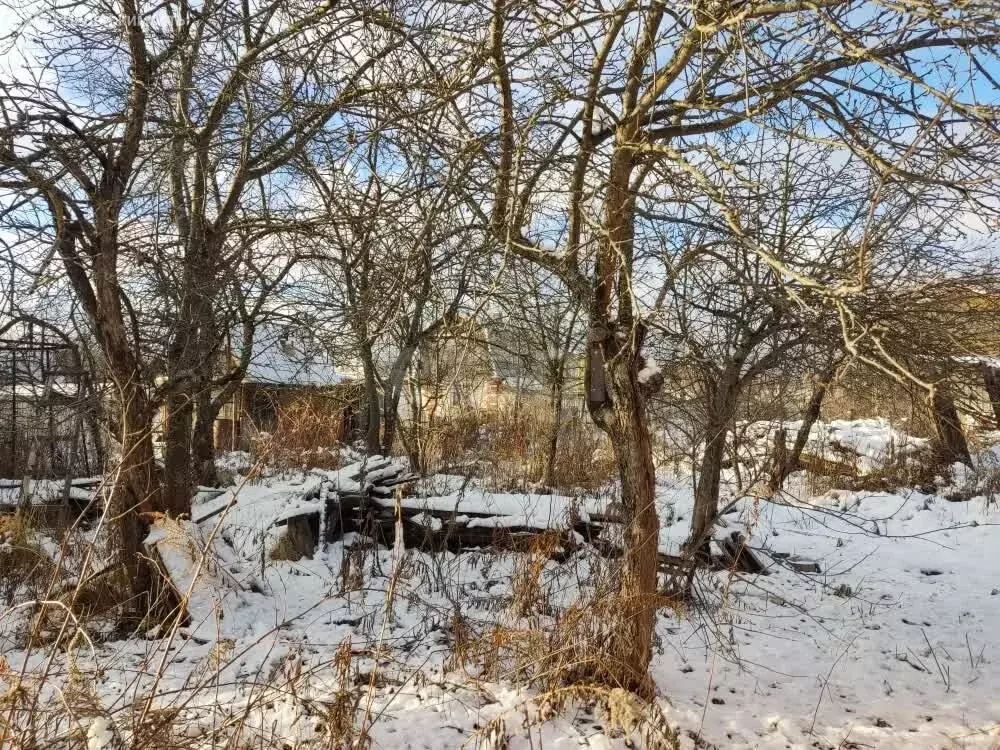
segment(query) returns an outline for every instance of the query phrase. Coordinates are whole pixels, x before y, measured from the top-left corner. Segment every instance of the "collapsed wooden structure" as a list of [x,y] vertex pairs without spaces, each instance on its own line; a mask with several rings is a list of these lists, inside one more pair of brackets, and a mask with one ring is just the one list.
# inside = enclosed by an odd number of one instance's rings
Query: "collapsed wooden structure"
[[419,498],[404,496],[403,489],[419,478],[398,460],[375,456],[334,473],[311,494],[318,503],[276,521],[274,526],[287,526],[294,535],[308,534],[314,547],[335,541],[350,533],[358,533],[386,546],[394,546],[398,527],[402,529],[404,547],[429,551],[456,551],[484,547],[527,550],[545,532],[548,547],[556,550],[555,556],[566,555],[582,540],[595,540],[604,524],[580,517],[561,529],[546,528],[492,511],[460,507],[458,500],[451,508],[429,506]]
[[[555,528],[520,517],[461,505],[460,494],[449,508],[423,498],[406,496],[403,490],[418,479],[403,462],[377,455],[332,473],[304,497],[312,501],[275,521],[274,526],[287,528],[289,536],[302,541],[301,554],[311,554],[322,544],[334,542],[351,533],[361,534],[381,545],[392,547],[400,530],[404,547],[434,552],[482,548],[544,551],[551,559],[564,560],[585,544],[607,557],[618,557],[623,550],[608,541],[605,529],[617,520],[598,513],[582,514],[565,520]],[[660,553],[661,594],[670,599],[690,600],[695,574],[701,563],[691,557]],[[766,574],[767,567],[739,531],[718,540],[719,552],[705,567]]]

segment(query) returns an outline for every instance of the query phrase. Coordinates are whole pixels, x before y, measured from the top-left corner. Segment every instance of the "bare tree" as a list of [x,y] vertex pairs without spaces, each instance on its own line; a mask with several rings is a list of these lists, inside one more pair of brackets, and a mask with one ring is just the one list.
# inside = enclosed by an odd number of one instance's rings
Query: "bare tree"
[[[646,324],[636,281],[644,265],[644,240],[636,208],[642,203],[657,207],[666,225],[688,201],[704,202],[727,225],[735,241],[751,250],[788,284],[846,309],[851,294],[864,288],[869,267],[863,245],[857,249],[856,275],[837,282],[814,278],[784,263],[746,231],[745,218],[729,198],[730,175],[740,175],[740,166],[717,158],[714,146],[723,135],[741,130],[787,130],[782,114],[796,109],[808,115],[793,137],[832,143],[870,170],[875,182],[955,184],[977,174],[987,141],[975,127],[988,114],[972,97],[948,61],[960,56],[974,66],[1000,37],[990,3],[966,4],[942,14],[936,2],[911,9],[836,0],[807,8],[800,3],[693,3],[680,9],[664,2],[623,4],[613,9],[583,3],[551,8],[509,0],[494,0],[490,15],[492,83],[482,89],[483,112],[496,99],[495,191],[491,217],[502,246],[559,274],[588,309],[588,404],[595,422],[610,435],[618,460],[626,529],[621,587],[621,614],[608,643],[620,666],[604,677],[633,686],[643,685],[650,654],[658,526],[646,402],[656,383],[643,379]],[[543,209],[554,188],[566,197],[564,224]],[[962,199],[975,200],[974,181],[965,181]],[[650,191],[650,177],[659,169],[664,178],[655,192]],[[934,101],[940,110],[928,115],[924,102]],[[958,120],[973,127],[956,130]]]
[[[266,212],[264,204],[280,200],[273,176],[331,116],[377,90],[388,91],[380,65],[409,38],[398,19],[366,3],[301,7],[292,2],[253,7],[227,1],[194,8],[187,3],[149,6],[124,0],[83,13],[51,1],[34,6],[11,40],[14,44],[37,27],[60,30],[57,35],[42,31],[19,78],[0,82],[4,118],[0,146],[0,184],[12,197],[5,216],[20,229],[22,256],[31,259],[31,273],[43,277],[59,265],[86,315],[117,399],[113,424],[118,460],[110,486],[110,503],[122,524],[123,556],[138,601],[150,590],[149,571],[140,554],[144,513],[151,511],[187,512],[190,501],[190,423],[195,393],[205,388],[219,337],[212,302],[230,279],[225,263],[242,259],[247,245],[230,234],[237,218]],[[151,432],[153,417],[164,397],[171,402],[166,494],[155,465]],[[177,256],[180,260],[177,276],[157,272]],[[177,302],[167,319],[158,313],[169,299]],[[158,357],[164,336],[171,341],[164,359]],[[166,216],[174,230],[160,233]]]
[[358,144],[342,158],[335,158],[332,149],[326,149],[324,162],[317,156],[305,156],[300,163],[321,208],[321,240],[313,265],[318,271],[307,305],[326,309],[340,324],[333,328],[357,352],[362,368],[367,402],[366,447],[370,453],[390,453],[396,440],[399,408],[407,375],[420,344],[455,318],[469,288],[470,268],[481,242],[463,214],[463,179],[468,159],[459,157],[441,166],[429,140],[418,133],[397,134],[374,132],[365,137],[354,136]]
[[161,114],[168,124],[163,171],[180,261],[177,282],[179,291],[168,360],[170,379],[177,385],[169,391],[165,456],[168,506],[182,513],[191,493],[194,467],[199,467],[203,480],[211,479],[211,427],[225,398],[246,372],[246,356],[216,375],[219,348],[233,326],[241,327],[243,348],[252,348],[254,315],[227,318],[217,314],[215,300],[226,290],[239,290],[247,276],[260,275],[262,266],[275,266],[265,282],[251,291],[256,301],[240,306],[243,312],[260,312],[265,294],[279,283],[299,258],[294,240],[281,244],[286,255],[276,264],[258,249],[275,247],[268,236],[304,230],[298,207],[286,200],[284,170],[318,133],[347,139],[348,130],[331,127],[331,120],[362,107],[376,90],[384,96],[403,83],[387,75],[404,40],[395,19],[366,2],[321,7],[302,13],[293,5],[256,8],[222,0],[194,9],[184,3],[167,13],[178,44]]
[[[150,428],[156,402],[150,373],[144,363],[132,313],[120,276],[124,240],[132,215],[133,186],[148,125],[150,100],[159,74],[175,52],[173,46],[146,35],[151,13],[126,0],[121,5],[79,17],[53,3],[41,8],[40,18],[65,32],[40,46],[36,67],[22,80],[3,82],[2,186],[18,195],[24,209],[40,216],[37,233],[29,237],[44,273],[54,261],[60,263],[86,315],[116,394],[115,430],[117,461],[109,502],[120,522],[124,561],[140,608],[151,585],[150,574],[139,553],[143,533],[139,513],[162,509],[159,481],[156,477]],[[102,84],[88,79],[87,54],[108,55],[109,64],[128,72]],[[45,70],[60,70],[63,90],[44,78]],[[84,97],[69,98],[66,86],[78,85]],[[39,246],[47,241],[52,245],[47,252]]]
[[517,373],[531,373],[537,385],[548,389],[550,414],[550,421],[543,475],[540,480],[545,487],[554,488],[560,435],[565,409],[565,395],[571,379],[578,373],[577,359],[582,353],[586,332],[581,320],[582,312],[579,300],[569,292],[558,276],[515,256],[508,259],[493,293],[493,309],[487,309],[483,317],[490,333],[490,345],[503,359],[513,361]]

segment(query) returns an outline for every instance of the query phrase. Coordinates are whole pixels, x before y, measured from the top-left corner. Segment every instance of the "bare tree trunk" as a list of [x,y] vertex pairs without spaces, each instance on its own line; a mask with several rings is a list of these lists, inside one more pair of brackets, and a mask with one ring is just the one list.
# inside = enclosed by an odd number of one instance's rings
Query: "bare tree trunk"
[[400,397],[400,391],[393,389],[386,394],[382,417],[383,425],[383,431],[381,445],[381,453],[386,456],[391,455],[396,437],[398,421],[398,408]]
[[550,400],[552,422],[548,442],[548,447],[543,479],[543,483],[546,487],[553,488],[555,484],[555,469],[558,453],[558,445],[562,421],[563,387],[561,373],[553,379]]
[[768,492],[772,495],[777,493],[782,487],[789,464],[787,444],[787,429],[783,426],[775,431],[773,438],[772,467],[771,474],[768,485]]
[[718,510],[718,501],[720,490],[721,473],[729,422],[721,422],[717,419],[711,419],[705,447],[700,464],[692,514],[692,526],[687,546],[689,552],[704,558],[708,557],[712,531]]
[[[656,605],[659,524],[655,504],[655,471],[645,403],[646,393],[638,378],[644,330],[641,322],[635,319],[631,286],[619,273],[624,258],[631,258],[636,208],[630,186],[634,158],[629,148],[622,148],[613,155],[605,208],[606,237],[599,246],[594,272],[594,293],[590,311],[591,331],[588,340],[588,363],[585,387],[592,419],[610,436],[620,477],[624,551],[615,616],[608,629],[607,654],[614,673],[600,675],[604,680],[640,692],[649,692],[648,672]],[[618,292],[617,321],[611,321],[611,304],[614,293]],[[622,140],[629,143],[630,133],[624,131]]]
[[734,419],[737,399],[741,388],[740,372],[743,358],[735,358],[712,386],[712,397],[709,405],[705,447],[700,465],[695,493],[691,533],[685,545],[689,552],[703,558],[708,557],[713,525],[717,516],[721,479],[721,473],[729,427]]
[[652,638],[656,609],[654,598],[657,583],[659,522],[655,505],[655,471],[644,396],[637,378],[638,358],[623,356],[606,370],[610,413],[602,426],[611,438],[622,488],[622,514],[624,522],[624,553],[614,621],[605,652],[616,671],[607,677],[613,682],[641,693],[649,690],[647,669],[651,658]]
[[935,389],[930,399],[930,403],[937,435],[937,457],[942,464],[948,465],[959,462],[971,465],[971,457],[952,396]]
[[409,396],[412,413],[408,427],[398,430],[407,454],[411,469],[423,474],[425,469],[422,442],[423,410],[422,393],[418,381],[414,378],[409,383]]
[[984,384],[992,407],[996,428],[1000,430],[1000,368],[984,364],[983,371]]
[[117,464],[111,474],[111,488],[108,500],[111,512],[117,519],[120,537],[122,561],[126,569],[132,596],[129,609],[140,618],[146,614],[151,603],[148,598],[152,585],[153,570],[141,547],[148,532],[148,522],[141,514],[162,509],[159,479],[156,474],[152,437],[152,410],[138,387],[133,384],[126,384],[121,395],[119,433],[121,442],[117,447]]
[[381,411],[380,406],[381,396],[379,391],[373,355],[371,347],[368,343],[362,342],[360,349],[360,357],[362,365],[367,416],[366,423],[365,450],[370,455],[378,455],[381,451]]
[[164,479],[162,500],[164,511],[175,517],[189,512],[193,485],[193,479],[191,468],[192,425],[194,405],[187,389],[168,394],[166,401],[166,422],[164,432]]
[[405,343],[398,354],[389,373],[387,381],[384,385],[384,394],[383,399],[384,405],[382,418],[384,424],[382,442],[382,455],[390,455],[394,446],[398,425],[399,406],[406,380],[406,374],[409,370],[418,346],[414,340],[418,334],[418,329],[415,325],[411,330],[411,340]]
[[210,389],[206,386],[199,389],[195,404],[195,419],[191,450],[196,484],[203,486],[215,486],[218,482],[218,476],[215,461],[214,426],[222,404],[215,403]]
[[820,416],[822,406],[833,372],[825,374],[822,381],[815,385],[809,402],[803,415],[803,419],[790,453],[786,453],[779,464],[776,452],[775,464],[770,483],[769,489],[772,494],[780,490],[788,476],[801,467],[801,456],[809,437],[812,428]]

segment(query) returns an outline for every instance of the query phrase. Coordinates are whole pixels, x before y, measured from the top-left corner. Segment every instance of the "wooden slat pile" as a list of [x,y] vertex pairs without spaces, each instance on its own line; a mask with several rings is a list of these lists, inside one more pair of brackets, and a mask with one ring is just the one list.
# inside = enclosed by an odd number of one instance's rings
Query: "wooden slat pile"
[[430,504],[419,498],[404,496],[405,489],[418,478],[400,460],[376,456],[334,472],[315,473],[325,479],[315,491],[314,498],[319,501],[276,521],[274,526],[288,526],[290,534],[300,538],[311,538],[315,543],[332,542],[351,532],[361,533],[389,547],[395,543],[397,511],[403,532],[403,542],[406,547],[429,551],[458,550],[486,547],[505,549],[525,549],[545,533],[545,546],[553,550],[553,556],[566,555],[582,540],[595,540],[603,527],[603,522],[585,518],[567,519],[556,528],[524,518],[463,505],[457,497],[452,507]]
[[[401,460],[376,456],[334,472],[315,472],[322,480],[305,499],[304,505],[275,522],[275,526],[288,526],[290,536],[303,540],[304,546],[314,549],[322,542],[333,542],[352,532],[363,534],[386,546],[394,546],[398,513],[404,547],[429,551],[457,551],[476,548],[527,549],[544,537],[544,547],[554,559],[565,558],[582,543],[590,543],[605,557],[618,557],[623,551],[602,533],[606,526],[618,524],[616,517],[593,513],[549,523],[523,515],[507,515],[464,501],[460,493],[447,508],[443,498],[408,497],[404,492],[417,478]],[[670,599],[689,600],[698,563],[689,557],[660,553],[659,568],[664,584],[660,591]],[[755,573],[766,572],[764,563],[747,547],[746,540],[738,531],[719,541],[720,554],[713,558],[710,567]]]
[[547,535],[546,546],[555,549],[557,554],[564,554],[576,544],[578,539],[596,538],[602,524],[580,519],[564,524],[565,528],[554,529],[515,517],[503,516],[493,511],[462,506],[457,498],[452,508],[429,505],[418,498],[404,497],[404,489],[419,477],[408,470],[406,464],[394,459],[376,456],[338,471],[321,491],[325,504],[325,524],[320,537],[330,543],[351,532],[362,533],[389,547],[395,543],[397,511],[403,532],[403,542],[406,547],[429,551],[458,550],[486,547],[506,549],[527,547],[543,533]]

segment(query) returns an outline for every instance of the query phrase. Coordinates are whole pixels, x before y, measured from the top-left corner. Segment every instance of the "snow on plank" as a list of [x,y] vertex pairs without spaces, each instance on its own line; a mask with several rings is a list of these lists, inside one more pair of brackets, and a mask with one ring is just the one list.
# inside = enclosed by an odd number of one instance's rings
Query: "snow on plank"
[[177,606],[181,608],[181,620],[189,625],[192,633],[200,630],[214,637],[218,635],[217,623],[225,618],[223,603],[231,590],[215,573],[215,548],[206,553],[206,541],[198,525],[192,521],[174,519],[158,515],[151,524],[149,533],[144,541],[144,546],[150,555],[158,564]]

